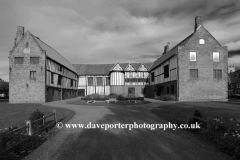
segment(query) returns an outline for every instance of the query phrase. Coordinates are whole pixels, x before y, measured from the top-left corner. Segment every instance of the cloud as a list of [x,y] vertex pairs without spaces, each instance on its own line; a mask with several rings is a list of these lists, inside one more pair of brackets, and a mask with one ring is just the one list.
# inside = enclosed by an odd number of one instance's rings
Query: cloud
[[[205,0],[147,0],[120,0],[73,0],[69,1],[61,0],[54,0],[32,1],[28,0],[22,1],[9,1],[0,1],[0,19],[2,23],[0,35],[0,53],[3,57],[0,62],[8,63],[8,55],[13,45],[17,26],[21,25],[56,50],[72,63],[104,63],[127,62],[138,62],[153,61],[161,55],[163,51],[163,47],[167,42],[171,43],[170,48],[174,46],[193,32],[194,24],[194,16],[203,14],[204,26],[220,43],[228,46],[230,50],[240,49],[239,44],[240,31],[239,33],[240,22],[239,19],[240,15],[239,8],[240,4],[238,0],[213,0],[209,1]],[[3,73],[8,74],[8,68],[0,66]],[[229,59],[231,62],[236,60]]]

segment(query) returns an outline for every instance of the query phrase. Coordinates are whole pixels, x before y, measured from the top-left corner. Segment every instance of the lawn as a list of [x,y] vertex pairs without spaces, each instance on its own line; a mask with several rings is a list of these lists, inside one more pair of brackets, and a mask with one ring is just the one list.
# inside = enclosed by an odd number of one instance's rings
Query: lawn
[[11,126],[15,126],[24,123],[29,118],[32,113],[38,109],[40,111],[47,115],[51,114],[54,108],[57,112],[57,118],[58,120],[63,119],[66,121],[70,119],[75,113],[74,111],[66,109],[60,108],[56,108],[52,107],[44,106],[40,104],[9,104],[9,102],[7,101],[0,101],[0,129]]
[[174,111],[185,112],[183,113],[193,114],[194,110],[199,110],[202,114],[205,119],[207,116],[211,116],[213,118],[219,118],[223,117],[223,120],[227,121],[231,118],[239,118],[240,120],[240,103],[217,102],[179,102],[173,103],[169,102],[171,103],[164,103],[160,106],[152,109],[151,112],[168,121],[173,121],[174,117]]

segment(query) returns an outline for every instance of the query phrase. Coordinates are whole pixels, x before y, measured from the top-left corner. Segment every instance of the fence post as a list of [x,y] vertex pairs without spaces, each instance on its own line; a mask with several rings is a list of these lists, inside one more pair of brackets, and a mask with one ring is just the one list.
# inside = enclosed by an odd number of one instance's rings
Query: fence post
[[45,126],[45,116],[43,116],[43,126]]
[[211,121],[211,117],[209,116],[207,116],[207,128],[208,136],[210,134],[211,130],[211,123],[210,125]]
[[26,123],[27,127],[28,125],[27,130],[27,135],[31,136],[32,134],[32,127],[31,120],[27,120]]
[[187,124],[191,125],[190,120],[191,116],[190,118],[190,115],[187,115],[187,120],[186,124]]
[[7,140],[5,136],[1,138],[0,147],[2,150],[6,150],[7,144]]
[[177,112],[178,111],[174,110],[174,123],[177,123]]
[[54,115],[54,119],[56,125],[57,123],[57,117],[56,110],[53,110]]

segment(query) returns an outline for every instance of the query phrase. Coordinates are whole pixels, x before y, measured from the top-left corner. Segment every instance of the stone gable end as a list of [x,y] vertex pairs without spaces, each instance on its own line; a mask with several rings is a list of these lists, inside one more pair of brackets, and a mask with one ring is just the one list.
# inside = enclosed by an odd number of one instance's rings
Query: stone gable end
[[[10,89],[10,99],[10,103],[32,103],[30,102],[38,103],[45,102],[45,61],[46,55],[45,57],[45,52],[41,50],[41,49],[29,31],[27,31],[10,53],[9,58],[10,69],[9,73]],[[39,63],[37,64],[31,64],[30,62],[30,58],[33,57],[39,57]],[[22,64],[16,64],[15,62],[15,58],[18,57],[23,57],[24,60]],[[36,71],[36,80],[30,79],[30,71]]]
[[[200,27],[192,36],[185,45],[178,49],[179,69],[179,92],[180,100],[192,100],[199,99],[197,100],[206,99],[204,100],[210,99],[214,99],[218,100],[227,98],[227,56],[228,56],[227,47],[223,47],[204,27]],[[222,70],[222,79],[214,79],[213,72],[214,69]],[[190,69],[198,69],[198,78],[194,79],[190,78]],[[213,62],[213,52],[219,52],[220,58],[220,62]],[[196,61],[190,61],[190,52],[196,52]],[[205,44],[200,44],[198,40],[203,39],[205,42]]]

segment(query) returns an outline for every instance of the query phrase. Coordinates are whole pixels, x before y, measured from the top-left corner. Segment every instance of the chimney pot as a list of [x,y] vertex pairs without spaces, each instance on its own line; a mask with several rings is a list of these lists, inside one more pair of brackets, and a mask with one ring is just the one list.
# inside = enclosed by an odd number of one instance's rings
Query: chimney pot
[[164,53],[163,54],[167,53],[169,50],[170,43],[169,41],[165,47],[164,45]]

